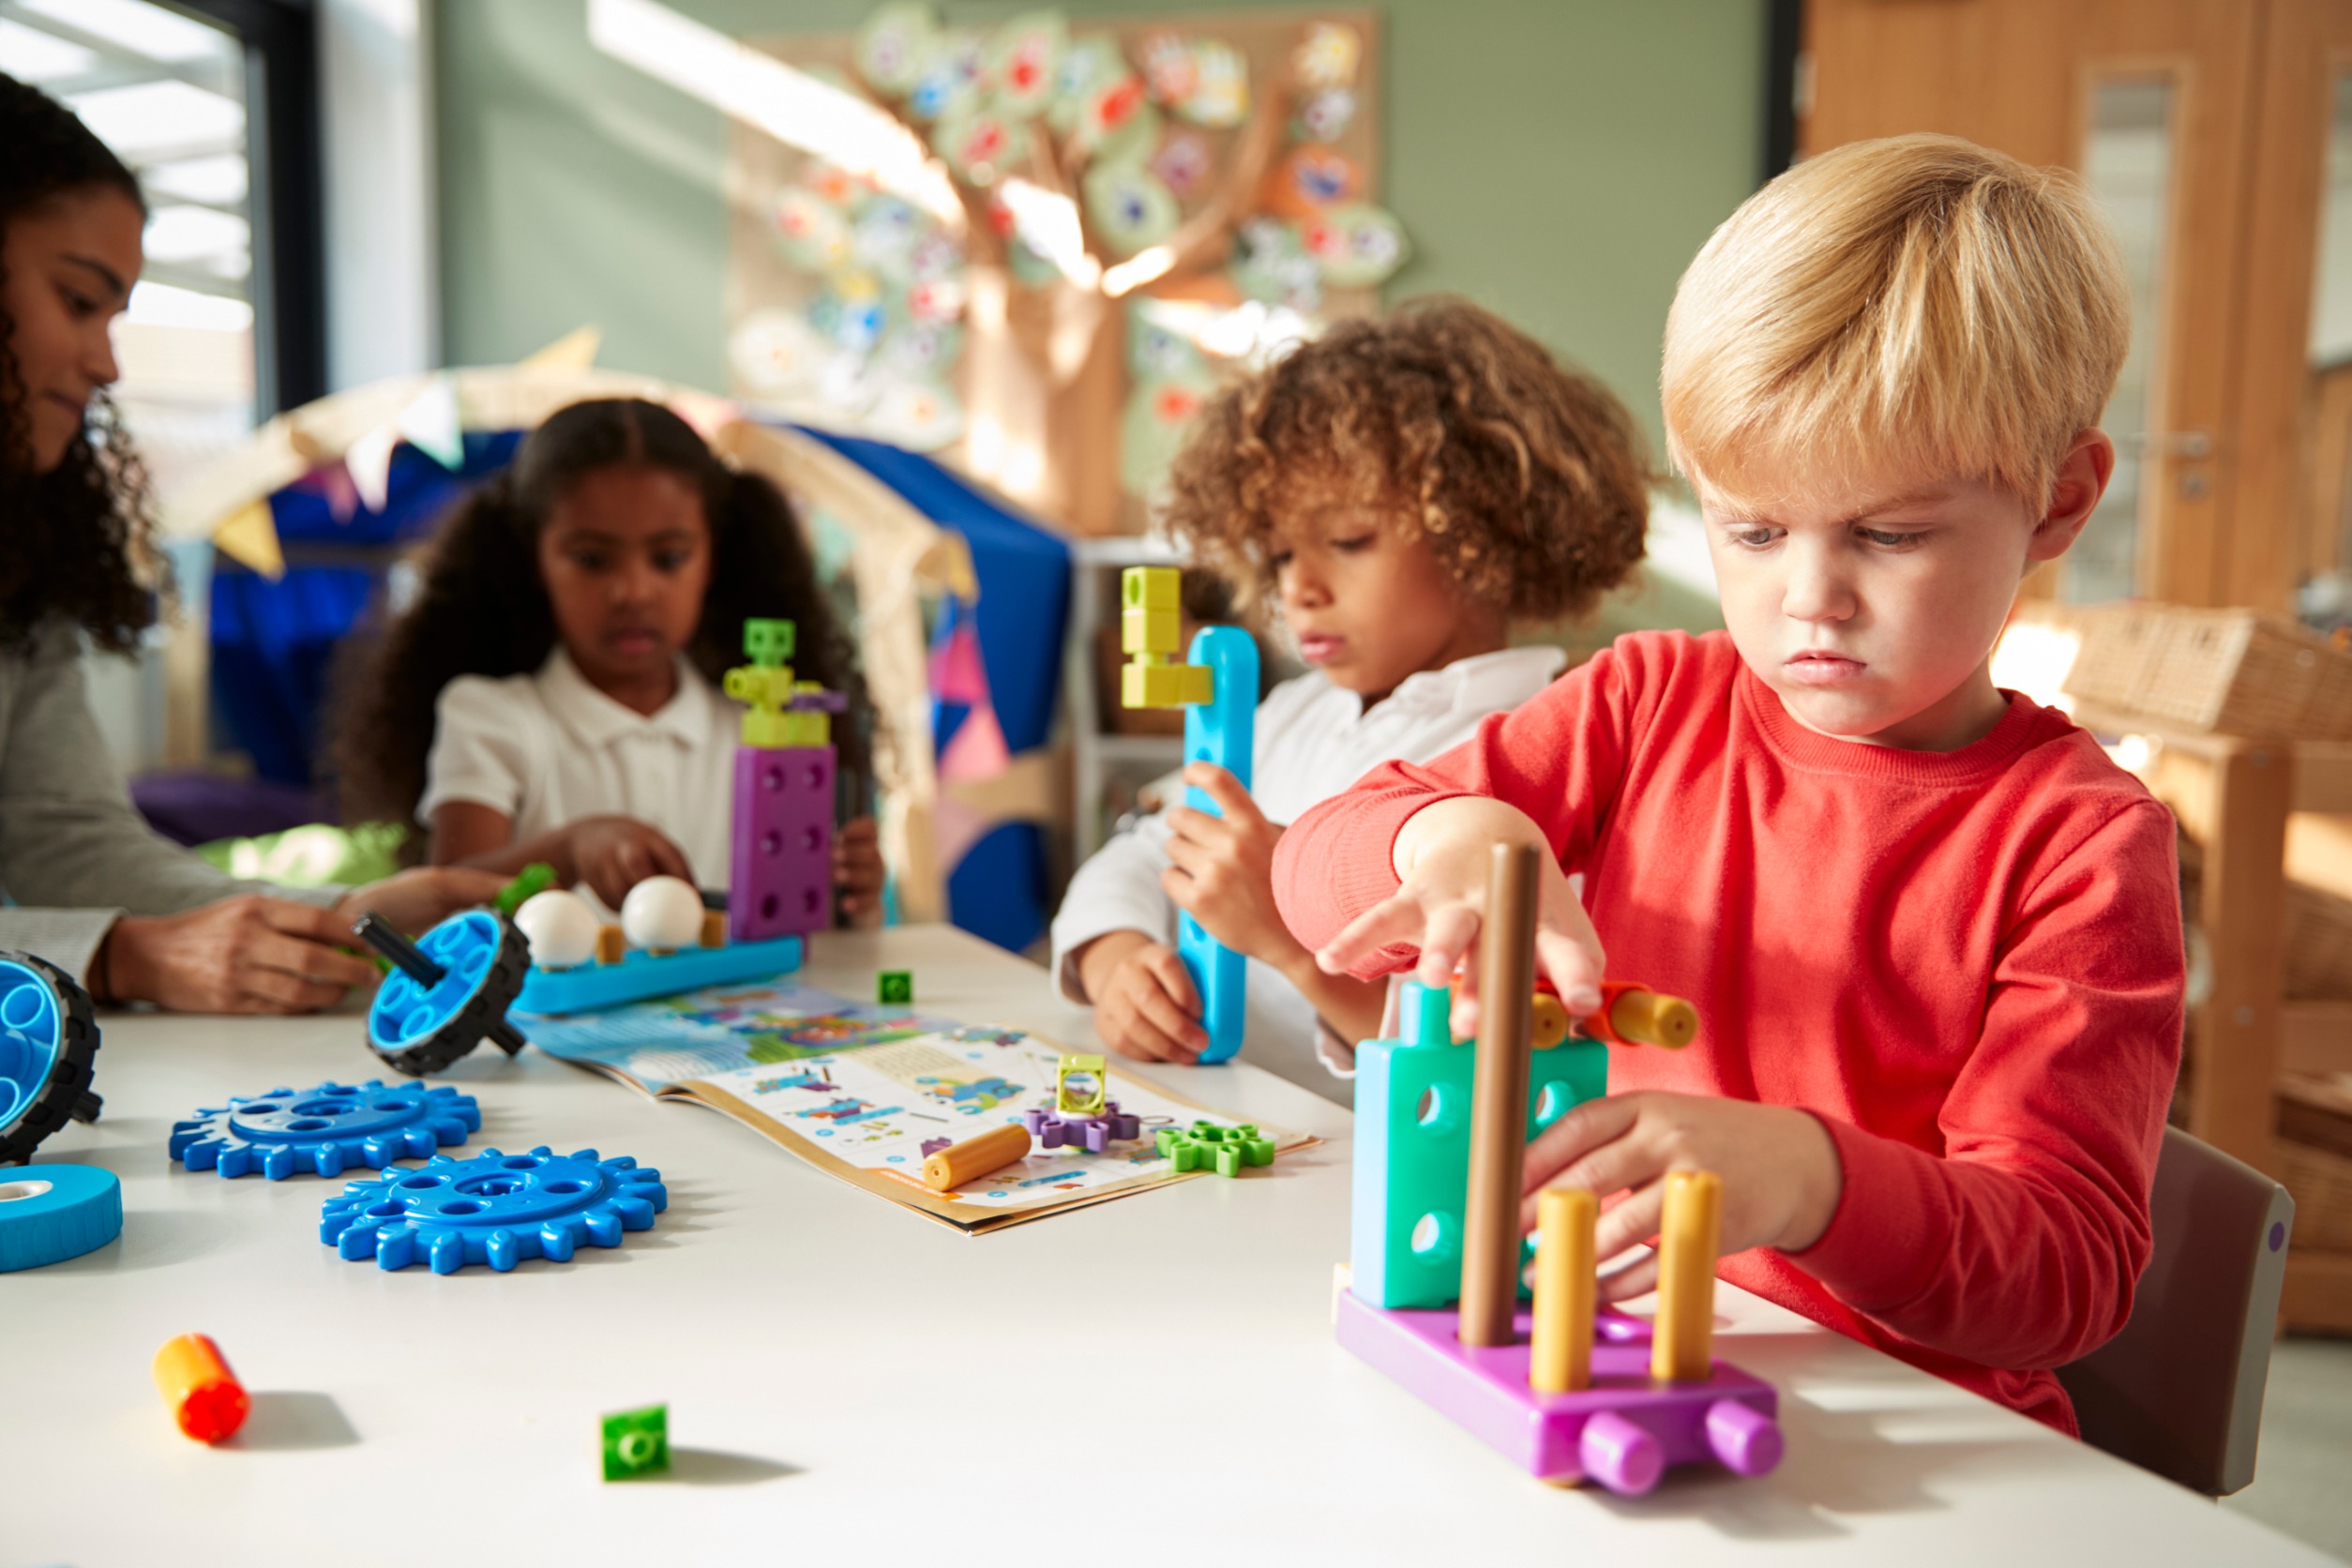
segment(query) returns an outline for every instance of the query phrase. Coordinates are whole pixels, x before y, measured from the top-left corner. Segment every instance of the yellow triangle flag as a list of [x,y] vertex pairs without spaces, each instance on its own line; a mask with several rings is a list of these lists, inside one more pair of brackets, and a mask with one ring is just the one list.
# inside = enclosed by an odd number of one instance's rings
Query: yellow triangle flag
[[212,540],[218,549],[273,581],[283,576],[286,565],[267,499],[256,499],[232,515],[213,530]]
[[551,342],[520,361],[520,366],[527,369],[585,369],[593,367],[601,342],[601,327],[593,323],[581,326]]

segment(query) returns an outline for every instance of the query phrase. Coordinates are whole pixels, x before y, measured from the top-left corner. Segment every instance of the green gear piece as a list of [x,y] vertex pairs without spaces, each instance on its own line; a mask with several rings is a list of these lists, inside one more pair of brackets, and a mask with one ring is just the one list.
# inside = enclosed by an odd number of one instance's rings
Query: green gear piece
[[1244,1167],[1271,1166],[1275,1156],[1275,1141],[1261,1135],[1253,1123],[1227,1127],[1198,1120],[1187,1129],[1162,1126],[1155,1135],[1156,1153],[1171,1159],[1178,1173],[1213,1168],[1220,1176],[1236,1177]]
[[556,879],[552,866],[542,862],[532,862],[524,867],[519,874],[501,889],[491,902],[501,915],[511,921],[522,903],[552,885]]

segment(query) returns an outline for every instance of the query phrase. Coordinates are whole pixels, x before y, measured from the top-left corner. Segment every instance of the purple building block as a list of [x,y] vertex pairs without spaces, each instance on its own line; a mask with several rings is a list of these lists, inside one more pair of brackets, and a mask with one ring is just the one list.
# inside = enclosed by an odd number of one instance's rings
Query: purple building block
[[828,927],[831,916],[831,850],[835,792],[836,753],[830,746],[769,748],[741,746],[736,756],[733,833],[729,899],[729,932],[734,942],[761,941],[786,935],[801,935]]
[[920,1153],[927,1158],[931,1154],[944,1149],[952,1147],[954,1140],[943,1137],[924,1139],[919,1146]]
[[1778,1465],[1784,1447],[1772,1386],[1720,1361],[1704,1382],[1659,1383],[1649,1376],[1649,1349],[1621,1331],[1596,1333],[1591,1388],[1572,1394],[1540,1395],[1528,1386],[1530,1312],[1516,1314],[1515,1344],[1492,1348],[1466,1347],[1457,1338],[1457,1314],[1450,1310],[1381,1310],[1343,1290],[1337,1304],[1337,1338],[1342,1345],[1538,1478],[1554,1484],[1591,1479],[1623,1496],[1649,1492],[1666,1467],[1713,1458],[1741,1476],[1760,1476]]
[[1048,1107],[1032,1108],[1023,1112],[1023,1123],[1041,1147],[1049,1150],[1066,1144],[1082,1147],[1090,1153],[1103,1153],[1110,1142],[1140,1138],[1140,1116],[1121,1112],[1117,1101],[1106,1101],[1106,1114],[1096,1118],[1065,1117]]

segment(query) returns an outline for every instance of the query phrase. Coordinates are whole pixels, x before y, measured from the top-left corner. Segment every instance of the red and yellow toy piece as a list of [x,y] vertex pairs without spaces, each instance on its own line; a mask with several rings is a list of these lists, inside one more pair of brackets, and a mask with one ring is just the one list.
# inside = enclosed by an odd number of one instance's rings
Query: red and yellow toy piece
[[249,1412],[249,1397],[209,1336],[190,1333],[168,1340],[157,1352],[152,1368],[154,1380],[181,1431],[189,1438],[208,1443],[219,1443],[239,1429]]
[[1698,1021],[1695,1007],[1683,999],[1664,995],[1627,982],[1603,983],[1601,1008],[1585,1018],[1573,1020],[1557,994],[1546,983],[1539,983],[1533,997],[1529,1042],[1533,1049],[1549,1049],[1567,1040],[1573,1025],[1589,1037],[1608,1044],[1625,1046],[1648,1045],[1679,1049],[1696,1038]]

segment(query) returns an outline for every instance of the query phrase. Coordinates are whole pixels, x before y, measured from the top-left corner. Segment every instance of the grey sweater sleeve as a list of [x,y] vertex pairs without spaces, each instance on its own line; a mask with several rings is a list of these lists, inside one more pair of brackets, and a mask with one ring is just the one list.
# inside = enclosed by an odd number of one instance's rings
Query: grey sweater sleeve
[[238,894],[260,893],[320,904],[332,903],[345,889],[295,889],[230,878],[150,829],[134,808],[91,711],[80,666],[78,637],[68,626],[52,625],[38,633],[29,652],[0,656],[0,884],[18,908],[0,910],[0,943],[30,949],[80,974],[108,927],[118,914],[168,915]]

